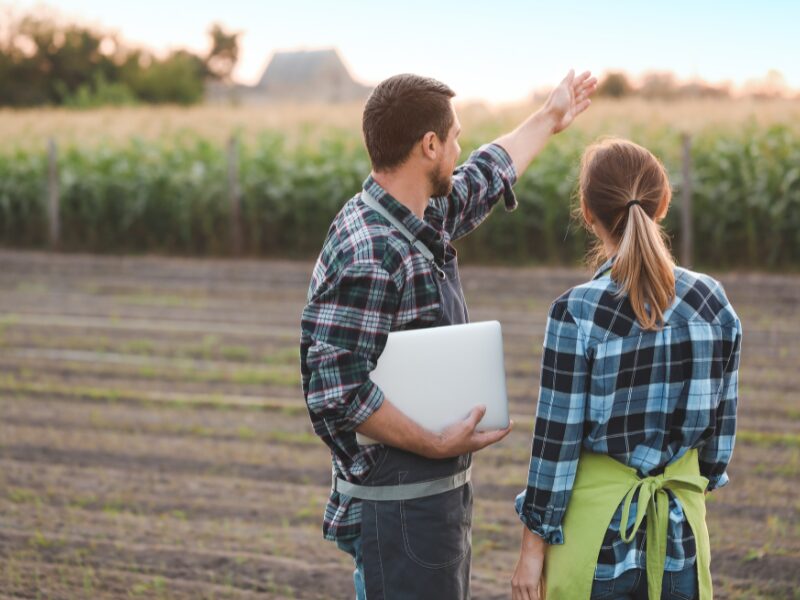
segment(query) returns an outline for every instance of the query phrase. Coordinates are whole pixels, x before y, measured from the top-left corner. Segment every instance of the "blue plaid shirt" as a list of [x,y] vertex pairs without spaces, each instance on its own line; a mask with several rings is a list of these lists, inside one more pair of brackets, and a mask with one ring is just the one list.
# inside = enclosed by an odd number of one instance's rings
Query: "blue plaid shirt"
[[[647,332],[639,326],[627,296],[617,296],[619,289],[609,274],[615,256],[597,270],[592,280],[567,291],[551,305],[546,328],[540,388],[527,489],[516,497],[516,511],[527,527],[551,544],[564,543],[561,522],[567,509],[581,450],[608,455],[637,470],[641,476],[657,474],[692,448],[699,448],[700,473],[709,479],[709,490],[725,485],[735,438],[738,372],[742,327],[719,282],[706,275],[675,267],[676,297],[665,313],[663,330]],[[610,522],[598,559],[595,578],[611,580],[631,568],[645,568],[645,522],[633,540],[626,544],[620,539],[621,505]],[[678,500],[670,493],[670,518],[665,569],[674,572],[693,565],[696,554],[695,541]],[[636,510],[631,511],[628,527],[633,527]]]

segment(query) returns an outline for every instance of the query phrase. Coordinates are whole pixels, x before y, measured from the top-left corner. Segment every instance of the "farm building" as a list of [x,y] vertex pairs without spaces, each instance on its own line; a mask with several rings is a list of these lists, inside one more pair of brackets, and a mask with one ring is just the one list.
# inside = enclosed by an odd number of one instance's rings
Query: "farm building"
[[212,102],[228,102],[252,104],[275,102],[313,102],[330,103],[347,102],[366,98],[372,88],[354,80],[335,49],[278,52],[274,54],[256,86],[216,84],[210,85],[207,89],[207,101]]

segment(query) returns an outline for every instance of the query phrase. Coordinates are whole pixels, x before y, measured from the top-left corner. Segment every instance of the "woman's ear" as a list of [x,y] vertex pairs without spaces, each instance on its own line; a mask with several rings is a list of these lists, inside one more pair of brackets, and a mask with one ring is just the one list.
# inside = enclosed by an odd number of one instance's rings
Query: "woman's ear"
[[671,198],[671,195],[667,190],[662,197],[658,208],[656,213],[653,219],[657,222],[661,221],[666,215],[668,211]]
[[580,206],[582,216],[584,220],[591,229],[594,225],[594,219],[593,217],[587,208],[585,202],[581,201]]

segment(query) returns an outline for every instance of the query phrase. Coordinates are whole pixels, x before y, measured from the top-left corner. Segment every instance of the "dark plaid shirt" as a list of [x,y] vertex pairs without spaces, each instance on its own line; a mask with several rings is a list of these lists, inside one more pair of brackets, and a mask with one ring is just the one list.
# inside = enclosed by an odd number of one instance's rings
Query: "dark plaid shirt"
[[[356,483],[363,481],[373,464],[378,446],[358,446],[354,430],[381,406],[384,394],[368,377],[383,350],[390,331],[432,326],[440,314],[439,294],[430,263],[397,230],[360,200],[360,193],[346,203],[332,223],[313,272],[301,323],[301,365],[303,389],[314,430],[331,450],[334,474]],[[512,188],[517,176],[510,158],[503,148],[491,143],[478,149],[453,174],[453,190],[447,197],[431,198],[422,221],[384,190],[370,175],[362,186],[432,251],[438,263],[454,252],[449,242],[468,234],[484,220],[501,197],[508,211],[517,207]],[[361,502],[332,492],[324,514],[323,531],[327,539],[343,539],[360,534]]]
[[[569,290],[552,304],[546,326],[540,388],[527,489],[517,497],[516,508],[524,524],[551,544],[564,543],[561,521],[567,509],[581,450],[608,455],[637,470],[641,476],[661,473],[666,465],[675,461],[692,448],[698,448],[701,474],[709,479],[709,491],[728,482],[726,470],[734,446],[741,325],[719,282],[706,275],[675,267],[676,297],[664,316],[666,326],[657,332],[640,329],[627,296],[617,297],[618,288],[608,273],[615,256],[598,269],[592,280]],[[630,544],[623,543],[620,536],[621,506],[610,523],[598,559],[595,578],[610,579],[631,568],[645,568],[645,523]],[[693,564],[696,554],[695,541],[678,500],[671,493],[666,570],[676,571]],[[635,513],[632,509],[628,526],[633,525]]]

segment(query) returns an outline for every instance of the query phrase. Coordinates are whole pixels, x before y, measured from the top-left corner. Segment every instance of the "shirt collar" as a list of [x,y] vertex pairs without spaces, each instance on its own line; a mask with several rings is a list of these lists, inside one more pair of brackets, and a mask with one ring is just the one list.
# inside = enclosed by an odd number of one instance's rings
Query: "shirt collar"
[[607,270],[612,266],[617,256],[616,254],[609,258],[596,270],[592,280],[599,279],[604,273]]
[[427,222],[417,217],[414,213],[385,190],[370,174],[363,183],[363,189],[367,192],[393,216],[399,220],[409,231],[413,235],[424,244],[440,259],[444,256],[444,246],[442,234]]

